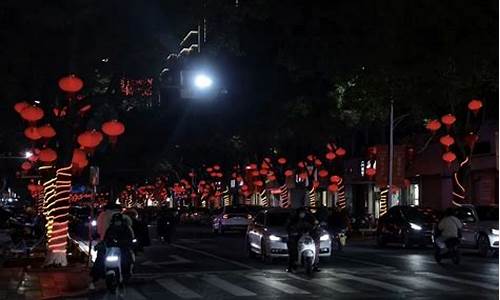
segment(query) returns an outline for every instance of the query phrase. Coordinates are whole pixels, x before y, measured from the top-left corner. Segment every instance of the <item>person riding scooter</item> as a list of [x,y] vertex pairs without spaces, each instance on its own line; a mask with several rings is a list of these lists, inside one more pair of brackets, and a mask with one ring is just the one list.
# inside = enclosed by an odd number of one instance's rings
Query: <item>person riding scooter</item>
[[296,263],[298,259],[298,255],[297,251],[298,243],[300,238],[303,233],[309,233],[313,239],[315,243],[316,247],[316,255],[314,263],[313,271],[319,272],[318,264],[319,262],[319,243],[318,222],[311,213],[309,213],[306,209],[302,207],[297,209],[294,214],[292,214],[287,223],[288,240],[287,244],[288,252],[289,252],[287,272],[293,272],[296,268]]
[[452,209],[448,208],[445,212],[444,216],[438,224],[437,228],[438,232],[437,237],[435,237],[435,243],[437,247],[436,251],[436,255],[439,256],[443,253],[443,249],[447,249],[447,244],[452,240],[459,240],[461,237],[461,230],[463,226],[462,222],[456,217],[455,217]]

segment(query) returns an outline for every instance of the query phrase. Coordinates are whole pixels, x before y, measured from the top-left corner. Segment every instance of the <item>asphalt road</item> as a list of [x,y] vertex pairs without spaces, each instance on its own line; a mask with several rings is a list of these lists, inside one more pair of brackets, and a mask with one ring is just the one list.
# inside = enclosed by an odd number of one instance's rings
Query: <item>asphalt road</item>
[[278,260],[271,264],[267,264],[257,259],[250,259],[246,257],[244,246],[244,235],[240,233],[228,233],[223,236],[213,235],[208,228],[196,226],[183,226],[178,228],[176,239],[172,245],[163,245],[153,237],[153,245],[137,258],[134,278],[121,293],[112,296],[101,290],[89,295],[88,299],[237,299],[441,299],[498,299],[498,257],[486,258],[479,257],[475,252],[467,250],[463,251],[462,263],[457,266],[446,260],[441,266],[434,261],[431,248],[425,249],[402,249],[396,245],[380,249],[376,247],[373,240],[350,240],[346,248],[332,257],[331,261],[322,261],[321,266],[322,271],[311,278],[302,273],[290,274],[284,272],[286,260]]

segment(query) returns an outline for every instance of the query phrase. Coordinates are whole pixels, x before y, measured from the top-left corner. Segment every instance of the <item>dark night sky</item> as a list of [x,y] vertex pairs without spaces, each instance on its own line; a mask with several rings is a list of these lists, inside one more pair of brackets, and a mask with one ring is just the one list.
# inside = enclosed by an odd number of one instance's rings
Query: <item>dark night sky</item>
[[[56,89],[57,78],[69,72],[75,72],[93,87],[96,68],[102,74],[135,78],[156,77],[165,65],[165,57],[178,49],[177,44],[187,31],[194,28],[202,12],[207,18],[208,40],[202,59],[212,63],[229,93],[217,100],[205,103],[177,100],[162,94],[162,106],[147,110],[136,108],[130,111],[114,110],[117,116],[126,122],[127,132],[114,152],[101,148],[96,157],[107,170],[150,170],[163,160],[176,164],[196,165],[205,161],[213,162],[236,157],[228,148],[230,137],[237,136],[246,144],[241,156],[266,153],[270,146],[276,146],[291,155],[302,155],[323,145],[325,140],[336,139],[349,147],[354,144],[350,137],[369,135],[374,139],[383,139],[384,118],[348,125],[337,117],[341,114],[330,107],[331,95],[337,84],[355,78],[377,97],[388,92],[382,84],[384,76],[404,78],[403,84],[394,88],[401,113],[417,111],[415,118],[402,135],[420,130],[421,116],[438,115],[475,97],[483,97],[490,107],[488,118],[498,118],[498,1],[239,1],[240,7],[234,8],[234,1],[207,1],[206,9],[200,10],[200,1],[163,1],[157,0],[135,1],[91,1],[14,1],[2,1],[0,8],[1,27],[0,74],[3,83],[0,88],[0,153],[19,151],[29,144],[21,139],[24,126],[12,109],[13,104],[23,99],[40,99],[47,106],[60,96]],[[308,113],[292,117],[289,110],[298,107],[297,103],[305,103]],[[117,106],[123,99],[102,99],[105,104]],[[383,102],[373,101],[372,107],[382,106]],[[129,177],[133,173],[121,173],[115,176]],[[109,58],[109,64],[102,63],[101,58]]]

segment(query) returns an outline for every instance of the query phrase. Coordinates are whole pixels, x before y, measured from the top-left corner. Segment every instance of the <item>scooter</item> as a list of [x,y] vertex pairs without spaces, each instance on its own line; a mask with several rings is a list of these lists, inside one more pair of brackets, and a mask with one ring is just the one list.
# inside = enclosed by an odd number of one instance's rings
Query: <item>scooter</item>
[[303,233],[298,242],[298,260],[296,265],[304,267],[305,271],[307,275],[311,276],[313,272],[313,267],[316,256],[316,247],[315,242],[309,233]]
[[[129,258],[125,260],[126,263],[130,264],[130,266],[124,266],[124,258],[124,254],[120,248],[115,246],[111,246],[106,248],[105,261],[104,265],[105,267],[105,280],[107,288],[111,293],[115,293],[117,287],[123,285],[124,281],[130,276],[135,259],[132,253],[129,254]],[[135,238],[132,242],[132,250],[138,241]],[[124,275],[124,267],[129,270]]]
[[121,251],[119,247],[110,247],[106,249],[105,264],[105,280],[107,288],[111,293],[115,293],[117,286],[123,283],[122,266],[122,262]]
[[[446,249],[447,250],[440,249],[436,243],[435,244],[435,259],[437,263],[441,263],[442,258],[443,259],[451,259],[454,264],[459,264],[461,259],[461,254],[459,248],[460,243],[460,239],[458,238],[451,238],[445,241]],[[447,251],[443,253],[442,254],[443,251]]]

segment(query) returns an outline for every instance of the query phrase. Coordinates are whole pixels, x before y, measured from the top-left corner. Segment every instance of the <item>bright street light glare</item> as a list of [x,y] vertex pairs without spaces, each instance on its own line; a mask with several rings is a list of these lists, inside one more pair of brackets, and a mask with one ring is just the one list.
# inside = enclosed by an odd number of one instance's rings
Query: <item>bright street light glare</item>
[[197,88],[204,89],[211,87],[213,83],[213,81],[209,76],[202,74],[197,74],[194,79],[194,83]]
[[26,159],[30,158],[33,154],[31,151],[26,151],[25,153],[25,157]]

